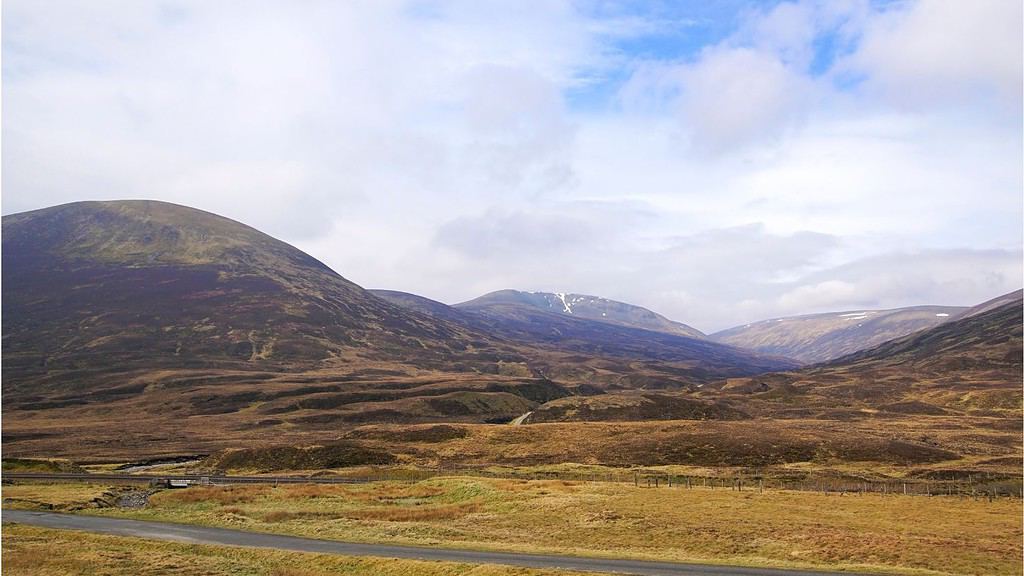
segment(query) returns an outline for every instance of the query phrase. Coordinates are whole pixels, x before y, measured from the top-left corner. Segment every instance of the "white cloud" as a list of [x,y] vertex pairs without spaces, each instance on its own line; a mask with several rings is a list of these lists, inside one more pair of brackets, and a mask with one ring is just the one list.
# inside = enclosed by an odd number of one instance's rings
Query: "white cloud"
[[812,80],[788,66],[776,54],[746,47],[716,46],[704,50],[695,62],[672,65],[657,63],[640,66],[620,92],[620,99],[628,112],[663,115],[666,111],[677,116],[677,130],[690,151],[705,155],[717,156],[748,145],[778,138],[802,119],[809,103],[817,99],[818,89]]
[[462,152],[469,170],[489,176],[489,180],[483,183],[504,192],[507,187],[523,186],[529,191],[546,191],[557,189],[572,179],[572,172],[566,154],[573,140],[574,129],[566,117],[559,87],[530,69],[512,69],[494,66],[482,66],[469,72],[466,77],[467,91],[463,108],[469,131],[469,140]]
[[460,217],[444,224],[438,230],[434,244],[443,249],[449,249],[471,258],[485,260],[493,260],[500,266],[519,265],[524,255],[534,255],[540,253],[556,258],[589,247],[593,248],[600,237],[600,232],[591,221],[558,215],[547,214],[501,213],[494,210],[477,217]]
[[1014,113],[1020,112],[1022,81],[1022,21],[1022,6],[1020,2],[1000,0],[977,0],[969,2],[954,2],[943,0],[921,0],[913,3],[899,4],[867,19],[858,49],[838,69],[843,72],[863,75],[869,87],[904,105],[964,103],[989,100]]
[[704,54],[698,64],[681,70],[682,95],[680,99],[684,126],[697,150],[720,153],[732,150],[749,142],[778,136],[793,124],[800,121],[816,89],[810,80],[791,69],[775,55],[745,48],[711,49]]
[[[867,2],[788,2],[748,10],[725,36],[663,57],[656,49],[631,50],[629,41],[694,42],[708,13],[645,15],[623,9],[593,10],[574,2],[288,2],[222,3],[57,2],[10,0],[3,7],[3,209],[8,213],[81,199],[153,197],[219,212],[296,243],[362,285],[408,290],[451,302],[503,287],[584,292],[633,301],[706,330],[816,308],[972,302],[1019,286],[1022,197],[1020,5],[1013,2],[911,2],[879,7]],[[598,104],[576,105],[581,93]]]
[[[895,252],[880,254],[814,273],[801,281],[778,299],[783,310],[797,311],[809,308],[820,310],[863,307],[895,307],[929,303],[972,305],[1019,288],[1024,270],[1021,250],[991,250],[946,249],[911,252]],[[803,300],[803,295],[815,296],[819,299]]]
[[817,283],[798,286],[778,297],[778,304],[783,310],[800,312],[824,308],[835,309],[842,309],[848,307],[844,304],[858,297],[857,288],[854,284],[839,280],[829,280]]

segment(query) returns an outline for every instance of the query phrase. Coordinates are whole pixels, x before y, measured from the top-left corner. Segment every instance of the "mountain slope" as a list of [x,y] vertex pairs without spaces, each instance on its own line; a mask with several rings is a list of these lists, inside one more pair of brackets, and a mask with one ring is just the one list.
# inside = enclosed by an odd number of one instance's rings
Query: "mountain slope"
[[1018,291],[1000,298],[995,306],[984,302],[976,312],[927,330],[889,341],[877,346],[836,359],[826,364],[824,369],[842,369],[847,370],[889,367],[900,367],[946,374],[958,371],[982,369],[1019,369],[1022,361],[1022,337],[1024,320],[1022,294]]
[[1005,416],[1019,419],[1022,402],[1020,391],[1024,358],[1022,302],[1019,295],[1001,305],[973,316],[959,319],[818,365],[794,372],[762,375],[747,379],[737,379],[710,387],[727,394],[739,394],[747,398],[747,412],[774,416],[834,418],[841,414],[846,418],[866,416],[879,411],[906,414],[932,415],[954,413],[983,416]]
[[[514,291],[502,291],[453,306],[472,327],[509,341],[579,355],[595,356],[604,359],[616,359],[620,362],[643,361],[654,375],[646,375],[638,364],[617,368],[618,372],[636,373],[628,378],[631,387],[664,386],[677,386],[681,383],[706,382],[717,378],[744,375],[795,367],[795,363],[788,359],[764,355],[694,337],[591,319],[561,311],[539,304],[536,295]],[[546,372],[551,378],[568,376],[565,366],[554,366],[555,372]]]
[[1022,301],[1019,292],[1000,299],[1001,304],[966,318],[954,320],[832,361],[791,372],[763,374],[747,378],[732,378],[687,391],[649,392],[625,391],[592,397],[569,396],[544,403],[533,411],[527,423],[558,421],[656,420],[683,417],[716,420],[750,417],[778,419],[851,420],[887,418],[905,419],[907,425],[915,419],[942,416],[1001,418],[1015,430],[1019,430],[1024,357]]
[[473,300],[455,305],[456,308],[470,309],[496,304],[521,304],[530,305],[546,311],[635,328],[655,331],[694,338],[705,338],[704,334],[698,330],[682,323],[676,322],[643,307],[589,295],[566,293],[525,292],[513,290],[502,290],[487,294]]
[[425,314],[455,322],[466,323],[470,320],[466,314],[449,305],[422,296],[400,291],[380,289],[370,289],[369,292],[375,296],[397,305]]
[[1017,290],[1012,292],[1002,295],[967,309],[956,316],[955,319],[961,319],[974,316],[1013,302],[1024,300],[1024,290]]
[[[537,301],[545,301],[543,296],[509,290],[489,294],[480,298],[452,306],[403,292],[374,290],[373,294],[392,302],[474,330],[492,335],[523,350],[535,350],[530,363],[548,377],[561,381],[585,382],[592,385],[631,388],[661,388],[708,382],[718,378],[746,375],[796,367],[796,363],[788,359],[763,355],[697,338],[660,331],[637,328],[552,310]],[[546,354],[558,355],[545,359]]]
[[715,341],[752,349],[760,352],[785,356],[807,363],[823,362],[903,336],[944,323],[964,312],[966,307],[918,306],[888,310],[864,310],[808,315],[771,319],[732,328],[712,334],[710,338]]
[[3,217],[2,321],[4,445],[44,451],[69,442],[87,444],[91,453],[108,454],[118,446],[142,451],[153,445],[210,446],[229,438],[276,439],[283,435],[324,434],[367,423],[454,422],[503,423],[553,399],[611,388],[659,387],[679,389],[725,376],[741,376],[792,365],[715,343],[527,308],[544,320],[520,326],[422,299],[414,306],[375,296],[296,248],[233,220],[185,207],[150,200],[76,203]]
[[114,202],[81,202],[3,217],[3,355],[6,383],[19,383],[43,373],[64,370],[108,372],[113,369],[207,367],[282,370],[321,366],[325,361],[353,357],[433,364],[443,362],[445,356],[488,345],[465,329],[378,299],[305,253],[243,224],[195,209],[154,201],[122,201]]

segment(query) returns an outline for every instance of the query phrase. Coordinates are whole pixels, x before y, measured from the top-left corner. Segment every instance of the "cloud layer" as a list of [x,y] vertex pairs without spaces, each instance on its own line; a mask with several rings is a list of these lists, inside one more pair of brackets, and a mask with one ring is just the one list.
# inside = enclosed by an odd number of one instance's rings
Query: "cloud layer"
[[641,304],[708,331],[772,316],[847,308],[973,303],[1020,287],[1022,254],[1021,7],[1016,2],[923,0],[882,6],[866,2],[715,3],[702,7],[635,8],[588,2],[426,2],[422,1],[209,3],[61,2],[10,0],[3,8],[3,212],[10,213],[81,199],[152,198],[192,205],[244,221],[300,246],[361,285],[407,290],[452,303],[505,287],[592,293]]

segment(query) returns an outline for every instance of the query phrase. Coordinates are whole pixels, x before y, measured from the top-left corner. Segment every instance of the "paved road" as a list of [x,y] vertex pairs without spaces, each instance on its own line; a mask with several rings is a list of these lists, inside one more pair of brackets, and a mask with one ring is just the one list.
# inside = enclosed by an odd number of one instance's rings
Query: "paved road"
[[330,476],[236,476],[173,474],[150,475],[138,474],[110,473],[93,474],[89,473],[32,473],[4,472],[0,475],[2,479],[40,480],[114,481],[137,482],[148,482],[159,479],[187,480],[193,482],[209,482],[215,484],[286,484],[305,483],[328,484],[355,484],[372,482],[373,478],[357,478]]
[[200,544],[242,546],[317,553],[456,562],[476,564],[497,564],[537,568],[557,568],[571,570],[651,576],[685,575],[742,576],[837,576],[833,573],[783,570],[582,557],[494,552],[340,542],[179,524],[17,510],[2,510],[2,522],[15,522],[59,529],[83,530],[91,532]]

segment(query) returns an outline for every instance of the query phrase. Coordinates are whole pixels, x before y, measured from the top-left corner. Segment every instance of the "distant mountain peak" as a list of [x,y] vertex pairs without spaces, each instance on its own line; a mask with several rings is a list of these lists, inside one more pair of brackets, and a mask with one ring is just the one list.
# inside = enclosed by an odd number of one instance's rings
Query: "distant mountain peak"
[[810,363],[826,361],[877,345],[883,342],[936,326],[958,317],[967,308],[944,306],[916,306],[896,309],[861,309],[769,319],[751,323],[714,333],[709,337],[720,342],[752,349],[767,354],[777,354]]
[[525,304],[551,312],[637,328],[696,338],[706,338],[704,334],[691,326],[671,320],[644,307],[587,294],[560,292],[524,291],[507,289],[488,293],[478,298],[454,306],[469,308],[488,305],[511,304]]

